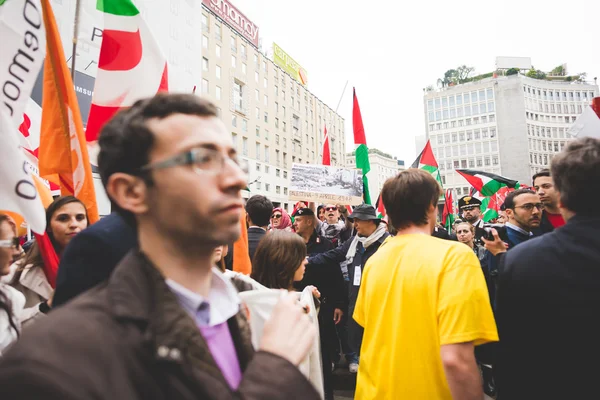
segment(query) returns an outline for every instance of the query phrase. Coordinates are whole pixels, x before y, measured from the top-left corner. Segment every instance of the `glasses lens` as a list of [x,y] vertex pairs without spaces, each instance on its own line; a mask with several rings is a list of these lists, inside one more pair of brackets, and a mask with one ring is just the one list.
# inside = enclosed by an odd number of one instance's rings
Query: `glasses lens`
[[328,207],[327,206],[326,211],[334,211],[338,208],[334,207]]
[[280,214],[276,214],[278,215],[273,215],[272,217],[273,219],[277,219],[281,218],[282,215]]

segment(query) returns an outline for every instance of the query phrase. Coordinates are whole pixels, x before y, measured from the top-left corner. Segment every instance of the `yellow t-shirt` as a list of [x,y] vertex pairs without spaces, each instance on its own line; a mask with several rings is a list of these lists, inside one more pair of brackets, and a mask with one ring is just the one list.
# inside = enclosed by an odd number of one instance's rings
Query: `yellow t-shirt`
[[446,379],[440,355],[441,345],[469,342],[473,342],[478,345],[499,339],[490,304],[488,291],[479,261],[470,248],[461,243],[418,234],[411,234],[389,238],[369,260],[364,269],[359,293],[353,317],[364,329],[355,399],[362,400],[378,399],[443,400],[452,398]]

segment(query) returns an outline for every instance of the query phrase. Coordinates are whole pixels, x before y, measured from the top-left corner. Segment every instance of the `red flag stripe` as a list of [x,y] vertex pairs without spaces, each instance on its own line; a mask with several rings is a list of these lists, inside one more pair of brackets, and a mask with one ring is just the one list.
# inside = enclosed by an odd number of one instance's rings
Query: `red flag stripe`
[[102,36],[102,46],[97,67],[109,71],[124,71],[131,70],[140,63],[142,56],[142,44],[139,30],[135,32],[130,32],[104,29]]
[[331,165],[331,156],[330,151],[328,134],[326,126],[324,128],[323,155],[322,156],[322,165],[327,165],[327,166]]
[[366,140],[365,132],[363,123],[359,104],[357,98],[355,89],[353,89],[353,121],[354,141],[356,146],[362,144],[367,145]]

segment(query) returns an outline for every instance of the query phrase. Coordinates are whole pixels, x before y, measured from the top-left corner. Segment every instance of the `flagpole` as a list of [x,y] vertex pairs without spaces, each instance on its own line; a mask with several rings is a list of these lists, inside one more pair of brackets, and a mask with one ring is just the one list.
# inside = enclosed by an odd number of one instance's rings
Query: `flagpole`
[[337,114],[339,107],[343,98],[343,96],[347,87],[349,81],[347,80],[344,87],[341,95],[339,101],[335,110],[336,115]]
[[75,11],[74,25],[73,44],[72,50],[71,67],[71,76],[74,84],[75,80],[75,69],[76,53],[78,37],[79,19],[81,2],[80,0],[76,0]]

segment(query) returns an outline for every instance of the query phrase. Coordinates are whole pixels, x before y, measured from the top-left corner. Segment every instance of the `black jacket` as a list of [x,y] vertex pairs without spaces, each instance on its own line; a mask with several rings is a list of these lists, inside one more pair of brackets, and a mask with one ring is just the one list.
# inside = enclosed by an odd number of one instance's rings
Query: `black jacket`
[[253,227],[248,228],[248,245],[250,260],[252,261],[255,253],[260,241],[265,235],[266,231],[262,228],[253,226]]
[[[303,290],[306,286],[313,285],[319,290],[322,296],[321,301],[326,304],[330,305],[331,309],[338,308],[346,312],[347,306],[347,292],[344,280],[339,264],[334,263],[312,264],[309,262],[306,267],[305,274],[302,281],[294,285],[297,290]],[[314,232],[307,244],[307,254],[309,257],[326,252],[334,248],[333,243],[315,232]]]
[[195,322],[180,305],[175,295],[168,287],[163,276],[142,254],[134,249],[117,267],[107,283],[91,290],[52,313],[49,317],[36,323],[36,329],[24,330],[21,338],[0,360],[0,391],[2,399],[78,400],[83,399],[110,400],[150,400],[243,399],[247,400],[278,399],[319,399],[318,393],[297,367],[281,357],[262,351],[255,352],[252,346],[250,330],[243,311],[227,321],[243,375],[240,386],[235,392],[230,389],[205,340]]
[[600,357],[600,342],[598,338],[598,317],[600,313],[600,217],[575,216],[559,229],[521,244],[506,253],[501,262],[497,298],[497,320],[500,338],[496,368],[499,399],[506,400],[535,399],[577,399],[596,398],[597,361]]
[[127,253],[138,244],[134,229],[127,224],[118,214],[113,213],[97,222],[74,237],[65,250],[61,258],[57,278],[57,285],[53,301],[53,308],[64,304],[80,294],[107,280],[114,269]]

